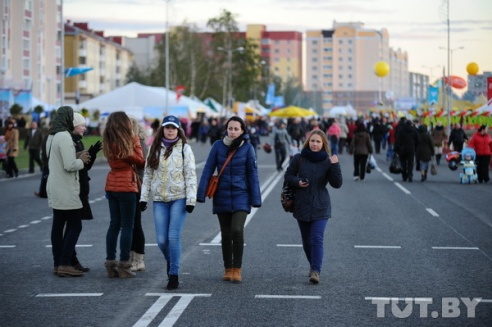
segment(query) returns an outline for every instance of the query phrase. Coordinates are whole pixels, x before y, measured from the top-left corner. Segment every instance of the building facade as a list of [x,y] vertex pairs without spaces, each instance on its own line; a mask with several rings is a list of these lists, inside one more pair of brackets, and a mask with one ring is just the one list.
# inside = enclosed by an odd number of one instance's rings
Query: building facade
[[[62,0],[0,0],[0,15],[1,19],[0,30],[0,70],[1,74],[0,87],[4,90],[10,90],[14,93],[21,91],[26,92],[43,102],[54,105],[61,105],[62,93],[62,4]],[[33,108],[22,108],[26,112]]]
[[479,75],[468,75],[468,82],[467,80],[468,86],[468,92],[471,92],[474,96],[478,96],[482,95],[486,97],[487,97],[487,79],[488,77],[492,77],[492,72],[490,72],[484,71],[483,74]]
[[[389,35],[386,29],[378,30],[366,29],[362,22],[339,23],[335,21],[332,30],[311,30],[306,32],[305,89],[308,93],[318,94],[322,102],[314,108],[321,112],[334,106],[351,104],[357,111],[366,111],[377,105],[388,104],[396,98],[401,97],[408,97],[408,58],[406,52],[399,50],[393,50],[389,45]],[[387,76],[381,77],[375,76],[374,69],[375,62],[383,61],[389,64],[390,72]]]
[[133,58],[133,53],[128,49],[121,45],[122,41],[122,37],[105,37],[103,31],[94,31],[90,29],[88,23],[75,23],[67,22],[65,25],[64,48],[64,57],[65,67],[92,68],[92,70],[85,73],[65,78],[65,100],[67,104],[76,104],[90,99],[101,94],[108,92],[125,84],[127,73],[132,64]]

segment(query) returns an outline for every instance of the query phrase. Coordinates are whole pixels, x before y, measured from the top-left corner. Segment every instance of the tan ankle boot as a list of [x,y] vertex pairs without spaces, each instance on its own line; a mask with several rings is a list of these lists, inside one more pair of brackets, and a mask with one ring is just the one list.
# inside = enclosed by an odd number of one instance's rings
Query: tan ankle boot
[[118,277],[117,262],[116,260],[106,260],[105,264],[104,262],[105,269],[106,267],[107,273],[109,278],[114,278]]
[[225,271],[223,278],[223,281],[230,281],[232,280],[233,272],[233,268],[226,268]]
[[144,255],[145,254],[141,254],[134,252],[133,253],[133,258],[131,271],[143,271],[145,270]]
[[130,261],[120,261],[118,264],[118,274],[120,278],[132,278],[136,276],[136,274],[135,273],[131,271],[132,265]]
[[232,282],[235,283],[240,283],[242,282],[241,269],[242,268],[232,268]]

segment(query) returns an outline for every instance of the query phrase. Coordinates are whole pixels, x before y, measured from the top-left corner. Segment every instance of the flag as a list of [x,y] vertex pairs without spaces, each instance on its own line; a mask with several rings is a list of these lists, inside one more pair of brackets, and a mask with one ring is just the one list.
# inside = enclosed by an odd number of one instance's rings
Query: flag
[[271,105],[274,103],[275,93],[275,85],[276,84],[272,83],[268,86],[267,94],[266,95],[265,102],[267,105]]
[[176,86],[175,90],[176,94],[176,101],[179,101],[180,98],[183,94],[185,90],[185,86]]
[[70,68],[65,68],[64,73],[65,73],[65,77],[69,77],[85,73],[94,69],[95,68],[87,67],[68,67]]
[[438,101],[438,94],[439,92],[438,87],[430,86],[428,88],[428,103],[431,104],[436,104]]
[[487,77],[487,98],[488,100],[492,99],[492,77]]

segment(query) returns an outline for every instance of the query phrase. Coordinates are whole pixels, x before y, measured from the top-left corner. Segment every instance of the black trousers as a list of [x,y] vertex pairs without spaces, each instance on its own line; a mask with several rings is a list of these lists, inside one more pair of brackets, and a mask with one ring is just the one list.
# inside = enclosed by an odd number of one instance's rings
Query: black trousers
[[42,171],[42,169],[43,166],[40,157],[40,149],[29,149],[29,173],[34,173],[35,167],[35,163],[37,163]]
[[72,257],[75,251],[75,247],[82,229],[81,216],[81,209],[67,210],[63,210],[53,209],[53,221],[51,235],[52,250],[54,262],[54,266],[58,266],[60,265],[67,266],[71,265]]
[[411,180],[413,176],[413,170],[415,158],[415,153],[413,152],[401,152],[403,153],[399,153],[400,163],[401,161],[402,175],[403,181]]
[[[145,237],[144,232],[142,226],[142,220],[141,218],[142,214],[139,205],[137,205],[136,208],[134,225],[133,232],[131,251],[133,251],[139,254],[145,254]],[[138,194],[137,197],[137,204],[140,200],[140,194]]]
[[222,250],[224,265],[225,268],[241,268],[242,262],[244,243],[244,227],[247,215],[247,213],[243,211],[237,211],[239,212],[218,214],[222,240]]
[[478,181],[481,182],[487,182],[490,180],[489,173],[489,167],[491,156],[489,155],[477,155],[476,157],[477,165],[477,169]]

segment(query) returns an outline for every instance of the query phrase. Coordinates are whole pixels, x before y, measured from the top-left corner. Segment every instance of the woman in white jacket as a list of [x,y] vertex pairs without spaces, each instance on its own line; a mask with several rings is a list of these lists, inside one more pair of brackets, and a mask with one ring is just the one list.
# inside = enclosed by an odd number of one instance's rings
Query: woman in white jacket
[[87,151],[80,153],[78,159],[70,132],[74,129],[73,122],[73,109],[67,106],[63,106],[58,109],[49,131],[50,135],[47,140],[46,148],[50,171],[47,183],[48,204],[53,210],[53,221],[51,234],[52,250],[54,262],[54,273],[61,277],[68,276],[80,276],[84,273],[71,267],[71,259],[82,228],[81,217],[83,206],[79,196],[80,188],[78,171],[84,168],[84,164],[89,163],[90,157]]

